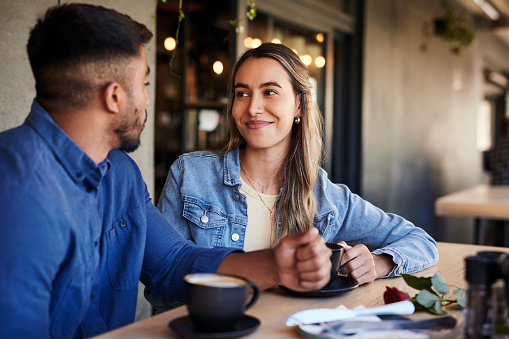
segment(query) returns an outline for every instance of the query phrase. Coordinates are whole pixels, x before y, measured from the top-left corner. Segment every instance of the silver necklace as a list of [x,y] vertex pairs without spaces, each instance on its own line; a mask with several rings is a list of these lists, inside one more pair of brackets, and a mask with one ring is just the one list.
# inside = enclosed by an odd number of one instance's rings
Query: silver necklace
[[[272,239],[272,234],[274,234],[274,219],[273,213],[275,209],[275,203],[273,209],[269,208],[266,203],[263,199],[260,194],[252,183],[251,180],[252,179],[250,176],[241,165],[241,168],[243,172],[244,172],[249,183],[254,189],[260,200],[269,212],[270,216],[271,237]],[[264,187],[268,187],[271,185],[265,186],[261,185],[257,182],[262,188]],[[262,194],[264,194],[264,190],[262,190]],[[254,179],[256,183],[256,181],[254,178],[253,181]]]

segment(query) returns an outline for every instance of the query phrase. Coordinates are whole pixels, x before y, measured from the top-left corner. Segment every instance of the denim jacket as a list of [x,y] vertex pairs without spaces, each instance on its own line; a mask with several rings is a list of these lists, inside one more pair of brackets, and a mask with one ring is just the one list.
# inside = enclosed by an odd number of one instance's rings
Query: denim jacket
[[[205,151],[189,153],[180,156],[171,167],[158,206],[165,218],[186,238],[201,246],[210,247],[230,247],[243,249],[244,241],[248,222],[246,196],[241,192],[239,150],[237,149],[223,156]],[[439,258],[435,241],[423,230],[398,215],[387,213],[369,203],[350,191],[347,186],[333,183],[327,178],[327,173],[320,168],[314,191],[317,204],[313,225],[326,242],[334,242],[345,241],[348,245],[365,244],[374,255],[385,253],[391,255],[395,266],[388,276],[392,276],[420,271],[436,263]],[[281,219],[277,214],[277,228],[281,228]]]

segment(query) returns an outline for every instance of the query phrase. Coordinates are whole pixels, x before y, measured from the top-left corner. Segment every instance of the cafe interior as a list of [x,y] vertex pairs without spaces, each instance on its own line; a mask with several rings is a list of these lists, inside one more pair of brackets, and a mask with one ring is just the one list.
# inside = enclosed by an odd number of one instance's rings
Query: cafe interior
[[[132,156],[139,165],[153,199],[157,203],[171,164],[183,153],[207,149],[217,139],[226,105],[227,84],[232,65],[243,52],[266,42],[282,43],[294,50],[309,69],[315,98],[323,115],[325,155],[322,165],[332,182],[346,184],[352,191],[383,210],[400,215],[427,231],[439,244],[441,271],[464,287],[463,272],[448,272],[448,267],[462,266],[464,257],[477,251],[457,246],[468,244],[491,245],[504,250],[509,232],[503,232],[509,213],[509,188],[492,185],[493,171],[489,156],[507,131],[505,120],[509,118],[507,92],[509,88],[509,0],[234,0],[215,1],[201,0],[107,0],[87,2],[117,9],[146,24],[156,35],[147,47],[147,58],[151,70],[147,127],[142,136],[142,145]],[[11,6],[0,4],[0,26],[7,34],[0,36],[0,68],[2,77],[20,79],[14,84],[1,83],[0,88],[0,131],[20,124],[28,112],[34,92],[31,75],[24,48],[30,25],[48,6],[55,5],[57,1],[33,1],[22,0]],[[265,313],[259,317],[263,323],[273,316],[270,305],[279,301],[266,298]],[[138,319],[148,318],[153,311],[143,302],[141,293]],[[355,295],[364,306],[374,306],[378,303],[363,295],[359,288]],[[129,337],[127,331],[118,332],[118,337]],[[395,285],[404,289],[404,283],[400,281]],[[18,107],[15,113],[5,107]],[[288,335],[285,328],[280,337]]]
[[[314,94],[325,120],[325,155],[323,166],[333,182],[343,183],[375,205],[408,218],[439,240],[464,243],[475,242],[474,230],[476,221],[481,223],[479,233],[484,242],[494,241],[489,232],[489,222],[458,213],[446,217],[435,212],[437,198],[453,192],[491,182],[489,154],[504,133],[504,120],[507,114],[506,93],[508,86],[509,40],[508,1],[455,0],[447,1],[338,1],[316,0],[312,1],[255,1],[256,17],[249,19],[249,1],[231,1],[220,6],[210,1],[182,1],[185,20],[178,24],[179,2],[173,1],[159,2],[157,6],[156,73],[154,124],[154,201],[158,199],[170,166],[181,153],[209,148],[217,136],[226,101],[227,80],[232,64],[241,53],[264,42],[280,42],[292,48],[309,68],[314,87]],[[445,20],[451,27],[447,34],[440,26]],[[178,46],[174,37],[179,26]]]

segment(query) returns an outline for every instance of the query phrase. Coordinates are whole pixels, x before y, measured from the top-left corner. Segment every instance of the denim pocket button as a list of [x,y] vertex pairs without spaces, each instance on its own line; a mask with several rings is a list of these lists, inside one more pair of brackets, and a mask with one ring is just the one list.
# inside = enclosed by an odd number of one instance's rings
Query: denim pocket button
[[232,234],[231,239],[234,241],[238,241],[239,239],[239,235],[237,233],[233,233],[235,234]]

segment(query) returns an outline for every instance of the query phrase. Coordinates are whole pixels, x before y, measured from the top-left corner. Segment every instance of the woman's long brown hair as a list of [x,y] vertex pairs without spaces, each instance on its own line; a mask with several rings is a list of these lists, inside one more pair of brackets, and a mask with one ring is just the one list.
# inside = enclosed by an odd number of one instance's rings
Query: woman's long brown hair
[[281,228],[276,235],[276,244],[287,234],[303,233],[312,227],[316,206],[316,201],[313,194],[313,188],[315,184],[318,172],[318,168],[323,155],[322,129],[323,121],[322,115],[312,97],[311,92],[312,86],[309,80],[309,70],[292,50],[281,44],[266,43],[255,49],[249,50],[242,55],[234,66],[228,89],[228,102],[226,110],[222,136],[218,141],[213,150],[218,153],[223,155],[235,149],[244,147],[246,143],[236,126],[232,113],[232,109],[235,98],[234,87],[236,74],[241,65],[249,58],[270,58],[278,61],[288,74],[295,94],[300,95],[301,115],[301,123],[293,125],[289,151],[280,171],[279,176],[283,184],[279,199],[278,211],[281,219]]

